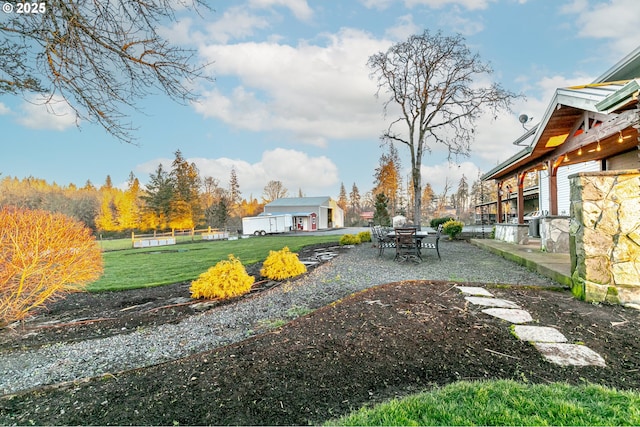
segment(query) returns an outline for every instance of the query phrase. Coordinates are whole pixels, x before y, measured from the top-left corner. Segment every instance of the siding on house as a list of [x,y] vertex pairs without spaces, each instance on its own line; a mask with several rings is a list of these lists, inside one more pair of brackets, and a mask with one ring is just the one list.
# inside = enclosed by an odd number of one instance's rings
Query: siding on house
[[607,170],[621,170],[640,169],[640,155],[637,149],[633,150],[607,159]]
[[[558,168],[557,175],[557,187],[558,215],[564,216],[569,215],[570,209],[570,184],[568,176],[575,173],[584,172],[595,172],[601,170],[600,161],[589,161],[591,162],[580,163]],[[550,212],[549,181],[547,171],[540,171],[540,210]]]

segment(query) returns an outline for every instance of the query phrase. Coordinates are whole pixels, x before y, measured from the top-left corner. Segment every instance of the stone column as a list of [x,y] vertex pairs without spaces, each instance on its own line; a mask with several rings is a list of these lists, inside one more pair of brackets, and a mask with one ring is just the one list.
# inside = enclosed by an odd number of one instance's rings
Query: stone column
[[632,305],[640,308],[640,170],[589,172],[574,174],[569,177],[571,186],[571,223],[570,230],[572,269],[572,291],[575,296],[586,301],[599,302],[604,301]]

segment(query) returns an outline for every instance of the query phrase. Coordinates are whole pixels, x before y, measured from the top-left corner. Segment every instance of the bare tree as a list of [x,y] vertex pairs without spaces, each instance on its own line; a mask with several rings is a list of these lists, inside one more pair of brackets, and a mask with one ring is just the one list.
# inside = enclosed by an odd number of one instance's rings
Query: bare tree
[[[135,109],[135,101],[159,89],[174,100],[186,103],[197,97],[191,90],[194,79],[206,78],[203,66],[195,64],[193,51],[172,45],[158,33],[159,26],[176,20],[176,9],[188,7],[196,11],[201,7],[207,7],[202,0],[181,1],[167,0],[132,0],[90,1],[49,0],[45,2],[27,4],[31,13],[8,14],[0,22],[0,33],[4,39],[0,44],[0,93],[42,93],[47,104],[53,101],[54,96],[62,96],[74,110],[78,119],[96,123],[121,140],[131,143],[133,127],[127,123],[126,109]],[[5,8],[28,7],[21,1],[7,1]]]
[[280,198],[287,197],[288,193],[288,189],[284,187],[283,183],[281,181],[271,180],[266,185],[263,190],[263,194],[262,198],[264,203],[268,203],[272,201]]
[[[462,36],[445,36],[440,33],[432,34],[426,30],[420,35],[413,35],[406,41],[394,45],[385,52],[379,52],[369,58],[368,65],[378,85],[377,96],[382,92],[389,95],[383,106],[387,113],[391,105],[399,107],[399,117],[392,121],[388,128],[380,138],[385,142],[397,141],[408,146],[411,157],[411,174],[414,196],[413,215],[419,226],[421,206],[421,176],[420,171],[424,151],[431,151],[435,144],[443,144],[448,150],[449,156],[468,155],[474,134],[474,123],[486,108],[494,112],[503,109],[508,110],[515,95],[496,84],[485,87],[477,86],[476,77],[493,74],[488,64],[482,62],[477,54],[472,54],[466,46]],[[403,125],[402,131],[396,131],[396,125]]]

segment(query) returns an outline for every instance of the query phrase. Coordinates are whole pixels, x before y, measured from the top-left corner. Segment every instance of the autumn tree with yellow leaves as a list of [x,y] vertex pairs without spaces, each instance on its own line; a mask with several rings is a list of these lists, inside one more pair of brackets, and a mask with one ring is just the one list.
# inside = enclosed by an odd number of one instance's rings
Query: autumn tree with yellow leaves
[[103,270],[101,253],[90,230],[79,221],[62,214],[11,207],[0,208],[0,328],[24,318],[35,308],[41,306],[46,302],[70,292],[83,290],[85,285],[98,279]]

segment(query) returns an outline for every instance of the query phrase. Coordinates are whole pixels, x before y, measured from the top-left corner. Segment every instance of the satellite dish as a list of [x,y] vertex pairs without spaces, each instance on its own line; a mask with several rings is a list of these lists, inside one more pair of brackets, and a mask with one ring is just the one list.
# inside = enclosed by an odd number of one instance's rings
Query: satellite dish
[[521,124],[525,124],[526,123],[529,121],[529,117],[525,114],[521,114],[518,119]]

